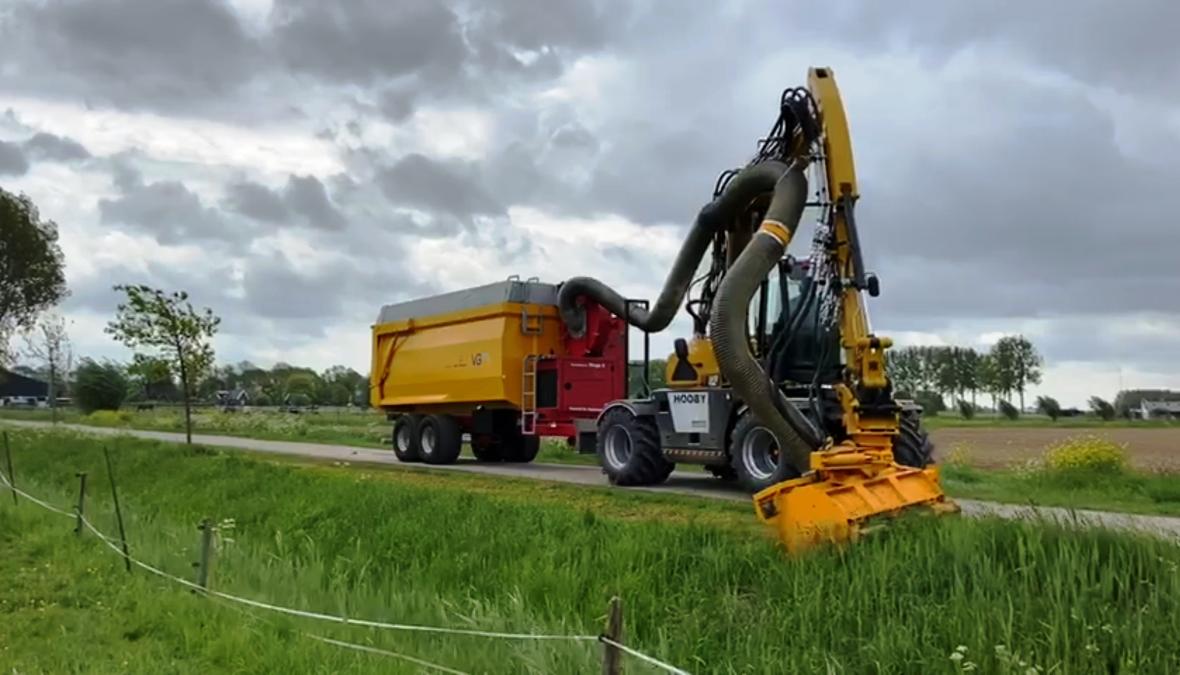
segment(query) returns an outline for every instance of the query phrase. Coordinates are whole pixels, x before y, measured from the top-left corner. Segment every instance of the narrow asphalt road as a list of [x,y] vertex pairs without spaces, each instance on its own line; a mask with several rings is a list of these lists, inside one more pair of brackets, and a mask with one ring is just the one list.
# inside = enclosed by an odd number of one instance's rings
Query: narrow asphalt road
[[[1180,539],[1180,518],[1046,507],[1035,507],[957,499],[964,515],[976,517],[990,515],[1011,519],[1040,518],[1083,526],[1103,526],[1116,529],[1137,530]],[[264,440],[227,436],[194,434],[193,442],[204,445],[257,452],[386,465],[394,469],[425,466],[402,464],[388,451],[340,445]],[[453,465],[428,467],[436,469],[597,486],[610,485],[598,466],[535,463],[523,465],[482,464],[471,460],[462,460]],[[660,493],[675,493],[710,498],[744,501],[750,498],[744,493],[705,474],[676,471],[664,485],[636,489]],[[124,434],[167,442],[184,442],[185,438],[181,433],[98,427],[62,423],[58,427],[91,434],[112,436]],[[0,425],[45,428],[54,426],[46,422],[2,420]]]

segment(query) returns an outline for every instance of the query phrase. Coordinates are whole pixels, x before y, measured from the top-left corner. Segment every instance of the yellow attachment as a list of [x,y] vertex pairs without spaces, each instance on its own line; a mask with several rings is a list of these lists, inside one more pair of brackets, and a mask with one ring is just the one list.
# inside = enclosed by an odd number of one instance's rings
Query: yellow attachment
[[922,507],[933,513],[955,513],[959,507],[946,498],[939,486],[937,468],[915,469],[887,463],[873,476],[866,469],[881,462],[882,456],[860,451],[850,446],[838,446],[834,449],[812,453],[812,466],[821,468],[797,479],[783,482],[760,491],[753,498],[756,512],[761,520],[776,529],[788,552],[794,554],[822,544],[854,541],[868,530],[875,519],[900,515],[904,511]]
[[668,357],[665,374],[665,380],[669,388],[694,388],[716,386],[720,383],[720,370],[714,352],[711,340],[706,337],[698,336],[691,339],[688,343],[687,361],[690,368],[686,368],[680,364],[680,358],[674,353]]

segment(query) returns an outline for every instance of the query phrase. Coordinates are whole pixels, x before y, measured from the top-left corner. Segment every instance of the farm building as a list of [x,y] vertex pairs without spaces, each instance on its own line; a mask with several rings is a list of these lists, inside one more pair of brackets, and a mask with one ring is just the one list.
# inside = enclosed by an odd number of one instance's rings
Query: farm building
[[1142,400],[1138,408],[1132,410],[1133,416],[1140,419],[1180,419],[1180,401],[1154,401]]
[[224,410],[234,409],[242,407],[248,404],[249,398],[248,393],[241,389],[236,389],[232,390],[218,390],[215,395],[217,404]]
[[0,405],[7,406],[48,406],[48,384],[44,382],[6,370],[0,368]]

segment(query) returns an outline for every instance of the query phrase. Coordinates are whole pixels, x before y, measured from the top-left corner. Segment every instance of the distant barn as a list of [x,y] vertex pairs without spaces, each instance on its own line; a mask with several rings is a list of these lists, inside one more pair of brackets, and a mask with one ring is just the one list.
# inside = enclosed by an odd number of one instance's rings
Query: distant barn
[[0,369],[0,405],[7,406],[48,406],[48,383],[21,375],[4,369]]
[[1132,416],[1141,419],[1180,419],[1180,401],[1175,400],[1165,401],[1149,401],[1145,399],[1141,401],[1139,407],[1131,410]]

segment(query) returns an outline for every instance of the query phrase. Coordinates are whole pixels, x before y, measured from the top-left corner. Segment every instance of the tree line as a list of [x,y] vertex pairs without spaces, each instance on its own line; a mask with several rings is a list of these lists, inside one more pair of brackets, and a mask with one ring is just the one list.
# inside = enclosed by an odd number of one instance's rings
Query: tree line
[[967,403],[974,407],[980,394],[990,395],[993,408],[1000,408],[1002,402],[1009,402],[1013,395],[1019,397],[1019,410],[1025,410],[1025,393],[1030,386],[1041,383],[1043,360],[1032,342],[1022,335],[1001,337],[985,354],[969,347],[951,346],[912,346],[892,350],[887,357],[887,370],[897,396],[921,400],[930,413],[946,409],[945,399]]

